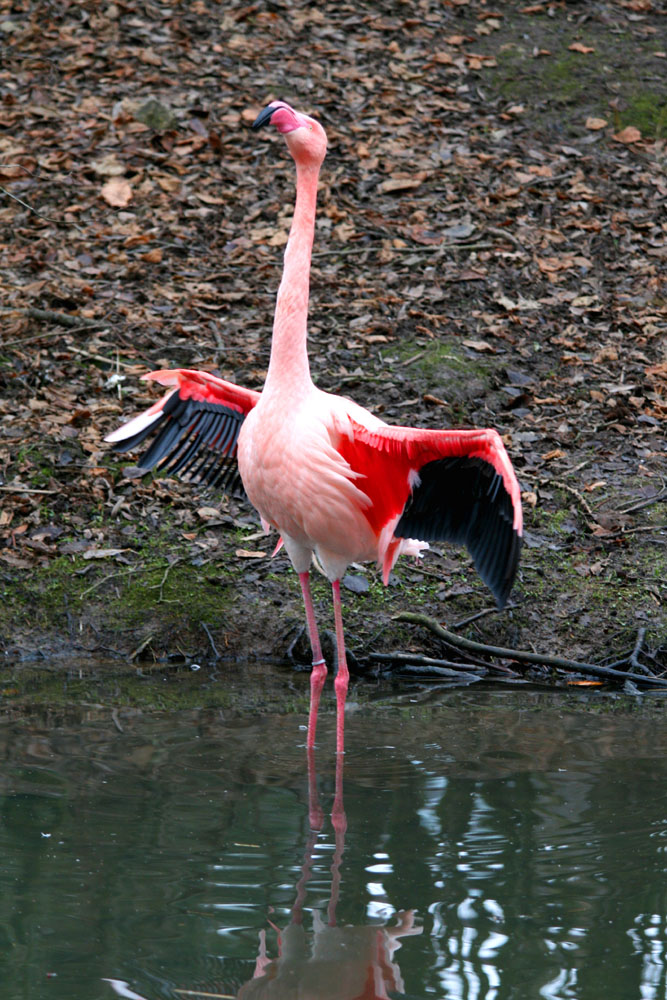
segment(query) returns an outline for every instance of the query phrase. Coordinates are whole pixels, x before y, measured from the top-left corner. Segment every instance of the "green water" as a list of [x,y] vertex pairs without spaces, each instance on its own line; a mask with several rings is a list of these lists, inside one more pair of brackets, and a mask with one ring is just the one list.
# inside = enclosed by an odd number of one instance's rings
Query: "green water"
[[365,708],[348,716],[345,764],[338,774],[337,832],[330,819],[336,791],[334,717],[323,718],[309,783],[301,716],[269,714],[238,719],[216,709],[157,714],[95,708],[57,715],[42,714],[0,719],[0,995],[3,1000],[111,1000],[116,997],[173,998],[212,996],[312,1000],[394,997],[482,1000],[601,1000],[666,1000],[667,732],[660,708],[610,712],[613,703],[600,699],[597,712],[584,711],[554,695],[475,691],[436,695],[427,703]]

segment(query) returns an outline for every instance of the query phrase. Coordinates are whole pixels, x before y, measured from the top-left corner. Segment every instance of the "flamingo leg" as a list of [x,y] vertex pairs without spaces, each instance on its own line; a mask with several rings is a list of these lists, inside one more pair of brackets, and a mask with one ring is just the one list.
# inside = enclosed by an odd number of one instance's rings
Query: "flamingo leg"
[[340,590],[340,581],[336,580],[332,584],[334,612],[337,652],[337,672],[334,684],[337,701],[337,754],[344,754],[344,718],[345,704],[349,681],[349,672],[346,661]]
[[299,574],[313,659],[313,663],[310,682],[311,691],[307,740],[307,748],[312,749],[315,743],[317,719],[320,697],[327,673],[327,668],[322,653],[310,589],[309,576],[309,570]]

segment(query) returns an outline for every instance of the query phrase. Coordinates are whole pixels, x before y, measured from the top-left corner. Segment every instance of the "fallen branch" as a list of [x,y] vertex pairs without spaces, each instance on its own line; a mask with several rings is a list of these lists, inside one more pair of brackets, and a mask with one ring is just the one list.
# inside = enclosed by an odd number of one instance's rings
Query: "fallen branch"
[[105,324],[98,322],[90,322],[74,315],[51,310],[32,307],[30,307],[24,310],[25,314],[32,318],[55,323],[64,326],[80,329],[88,329],[92,327],[98,327]]
[[471,652],[549,666],[562,670],[567,670],[599,677],[624,681],[631,680],[645,684],[652,684],[662,687],[667,687],[667,679],[616,669],[535,652],[494,646],[467,639],[445,629],[435,619],[417,613],[405,612],[395,616],[394,620],[406,622],[426,627],[441,639],[451,645]]
[[417,654],[397,652],[393,653],[370,653],[367,658],[374,662],[393,664],[400,666],[415,666],[415,672],[423,676],[431,673],[437,676],[443,676],[460,679],[478,680],[488,672],[489,667],[440,659]]

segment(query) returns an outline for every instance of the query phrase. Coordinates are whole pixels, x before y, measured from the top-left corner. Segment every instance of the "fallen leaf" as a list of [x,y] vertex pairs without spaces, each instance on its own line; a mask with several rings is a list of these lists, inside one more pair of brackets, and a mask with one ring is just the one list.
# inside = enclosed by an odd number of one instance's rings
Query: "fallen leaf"
[[478,352],[485,352],[496,353],[496,349],[486,341],[480,340],[464,340],[463,345]]
[[238,558],[245,559],[261,559],[266,557],[266,553],[262,551],[251,550],[241,549],[237,549],[235,554]]
[[[225,199],[218,196],[211,195],[203,192],[198,192],[196,195],[197,198],[204,203],[210,205],[223,205],[226,203]],[[178,185],[180,186],[180,181],[178,181]]]
[[110,206],[120,208],[127,207],[132,198],[132,189],[130,184],[125,178],[119,177],[113,177],[101,188],[101,196]]
[[208,507],[199,507],[196,512],[199,517],[203,520],[209,520],[213,518],[219,518],[221,515],[220,511],[216,508]]
[[589,54],[595,52],[595,48],[584,44],[580,42],[574,42],[568,46],[568,49],[572,51],[578,52],[582,54]]
[[425,174],[417,174],[410,176],[395,176],[389,178],[378,185],[378,191],[381,193],[392,193],[415,189],[421,185],[425,177]]
[[613,140],[626,144],[630,144],[641,140],[642,135],[639,129],[634,126],[628,126],[620,132],[613,135]]
[[608,123],[606,119],[597,117],[588,117],[586,120],[585,125],[589,130],[596,131],[604,128]]
[[148,263],[160,263],[163,258],[163,253],[162,249],[158,248],[154,248],[141,255],[141,260],[142,260]]
[[585,492],[591,492],[596,489],[602,487],[606,485],[606,480],[598,480],[587,485],[583,488]]
[[561,449],[555,449],[546,453],[541,456],[543,460],[548,461],[559,458],[565,457],[565,452]]
[[596,523],[591,526],[591,531],[594,536],[599,537],[605,537],[612,536],[618,533],[605,527],[598,523]]
[[443,231],[443,236],[448,239],[467,239],[475,230],[475,226],[468,220],[462,220],[461,222],[449,227]]
[[92,162],[91,165],[94,171],[98,176],[107,177],[122,176],[125,172],[125,166],[119,161],[114,153],[110,153],[105,156]]

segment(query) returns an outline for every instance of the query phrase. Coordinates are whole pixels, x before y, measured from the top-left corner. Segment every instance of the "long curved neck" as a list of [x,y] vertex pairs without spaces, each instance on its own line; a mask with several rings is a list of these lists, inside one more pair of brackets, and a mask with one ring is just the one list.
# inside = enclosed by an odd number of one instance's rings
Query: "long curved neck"
[[279,386],[282,392],[287,388],[295,389],[312,385],[307,349],[307,325],[310,271],[315,219],[319,167],[304,167],[297,164],[296,203],[288,241],[285,251],[283,273],[277,296],[270,360],[265,389]]

